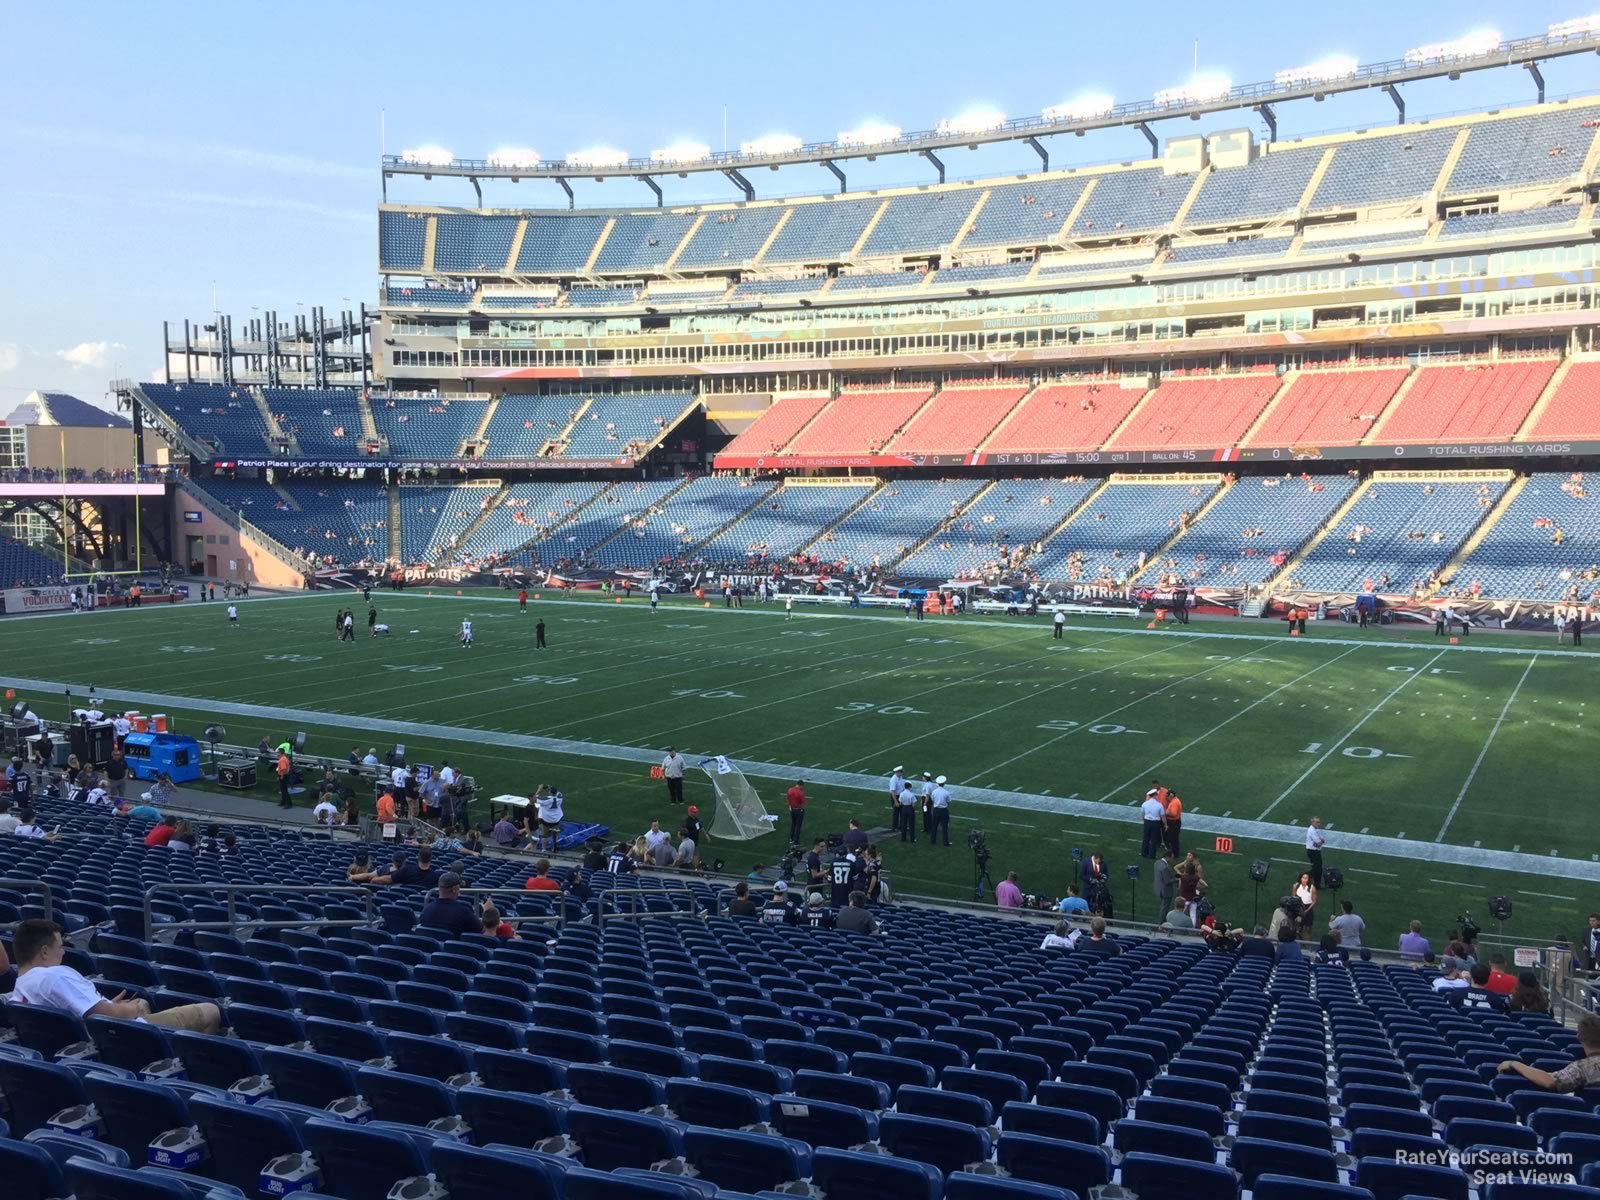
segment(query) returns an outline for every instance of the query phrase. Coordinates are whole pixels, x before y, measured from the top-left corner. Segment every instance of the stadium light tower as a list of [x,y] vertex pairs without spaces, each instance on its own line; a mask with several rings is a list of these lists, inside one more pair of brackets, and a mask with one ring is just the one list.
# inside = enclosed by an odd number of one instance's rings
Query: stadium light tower
[[1112,96],[1105,94],[1091,94],[1060,104],[1047,107],[1040,114],[1047,121],[1084,121],[1107,115],[1115,106],[1115,101]]
[[611,147],[599,146],[568,153],[565,157],[565,163],[570,167],[589,167],[610,168],[624,165],[630,160],[627,151]]
[[740,153],[747,155],[781,155],[799,151],[803,144],[802,139],[793,135],[778,133],[766,135],[740,143]]
[[970,111],[940,121],[936,127],[936,132],[945,135],[978,134],[989,132],[1005,125],[1007,119],[1006,114],[998,110],[987,109],[969,110]]
[[651,151],[651,162],[664,165],[683,164],[702,162],[711,157],[711,148],[707,145],[690,141],[679,141]]
[[880,145],[897,141],[902,137],[901,127],[891,124],[869,122],[855,129],[840,131],[836,136],[836,143],[842,147],[856,147]]

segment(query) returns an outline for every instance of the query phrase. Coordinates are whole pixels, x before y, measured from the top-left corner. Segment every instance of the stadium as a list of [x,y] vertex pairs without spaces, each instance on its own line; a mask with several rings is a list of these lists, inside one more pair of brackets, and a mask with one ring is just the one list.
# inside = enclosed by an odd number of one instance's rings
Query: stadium
[[[209,1200],[302,1194],[340,1200],[765,1196],[1201,1200],[1582,1200],[1600,1195],[1600,853],[1581,834],[1600,765],[1590,714],[1600,523],[1586,490],[1600,464],[1600,360],[1594,291],[1600,235],[1600,88],[1548,96],[1544,73],[1600,53],[1600,16],[1288,69],[1256,85],[1202,77],[1134,103],[1090,96],[1020,118],[976,109],[918,132],[875,123],[834,137],[464,158],[435,146],[380,156],[369,302],[163,320],[156,379],[116,378],[114,413],[60,391],[34,391],[0,428],[6,783],[0,800],[0,1178],[18,1199]],[[1521,99],[1433,117],[1406,112],[1407,90],[1485,72]],[[1291,137],[1288,115],[1365,93],[1393,102],[1386,122]],[[947,160],[989,147],[1037,156],[1028,169],[958,180]],[[1117,131],[1141,134],[1149,157],[1078,164],[1073,148]],[[831,188],[784,195],[757,185],[802,167]]]

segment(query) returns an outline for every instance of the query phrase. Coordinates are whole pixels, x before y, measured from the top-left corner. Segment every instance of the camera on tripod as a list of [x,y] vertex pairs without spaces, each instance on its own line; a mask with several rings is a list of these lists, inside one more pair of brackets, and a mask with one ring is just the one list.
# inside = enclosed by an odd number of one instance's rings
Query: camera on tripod
[[1470,915],[1464,913],[1457,916],[1457,922],[1460,926],[1463,942],[1470,944],[1476,941],[1481,931],[1481,927],[1474,921]]
[[967,845],[974,855],[975,860],[979,866],[986,865],[990,858],[991,853],[987,845],[987,832],[980,830],[974,830],[968,832]]

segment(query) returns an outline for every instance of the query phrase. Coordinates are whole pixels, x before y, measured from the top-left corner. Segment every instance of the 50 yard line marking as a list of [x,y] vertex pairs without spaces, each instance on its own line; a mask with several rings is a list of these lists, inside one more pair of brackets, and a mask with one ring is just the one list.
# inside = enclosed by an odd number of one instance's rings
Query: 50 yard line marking
[[1275,800],[1255,819],[1263,820],[1280,804],[1286,799],[1330,757],[1337,752],[1374,716],[1392,699],[1417,678],[1421,676],[1449,651],[1441,650],[1422,667],[1406,675],[1402,681],[1379,701],[1354,725],[1321,755]]
[[1270,691],[1217,725],[1115,787],[1101,798],[1102,802],[1109,801],[1125,788],[1136,783],[1142,778],[1203,742],[1225,727],[1281,692],[1355,652],[1360,647],[1351,647],[1340,654],[1323,662]]
[[1442,842],[1497,734],[1519,692],[1539,658],[1539,654],[1535,652],[1495,721],[1462,787],[1450,809],[1435,839],[1436,842]]

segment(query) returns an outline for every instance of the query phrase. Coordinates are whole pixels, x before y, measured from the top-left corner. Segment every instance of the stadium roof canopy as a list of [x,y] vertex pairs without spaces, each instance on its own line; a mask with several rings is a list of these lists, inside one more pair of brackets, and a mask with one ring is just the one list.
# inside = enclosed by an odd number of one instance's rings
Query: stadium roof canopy
[[1553,24],[1544,34],[1502,41],[1475,35],[1412,49],[1397,59],[1369,64],[1330,60],[1278,72],[1272,81],[1235,86],[1222,79],[1163,90],[1150,100],[1117,104],[1107,97],[1054,107],[1037,116],[1007,119],[999,112],[952,119],[931,130],[902,133],[888,126],[827,140],[763,139],[715,153],[704,147],[669,147],[644,157],[609,151],[550,160],[527,151],[499,153],[484,159],[461,159],[438,147],[382,157],[384,188],[392,175],[468,178],[481,197],[480,179],[555,179],[568,191],[569,203],[575,202],[568,179],[634,178],[646,184],[664,201],[657,177],[710,172],[724,173],[750,200],[755,193],[744,171],[804,164],[824,165],[847,188],[840,161],[896,154],[920,154],[929,160],[943,183],[946,170],[936,151],[1010,141],[1028,143],[1048,170],[1049,154],[1038,138],[1131,126],[1145,133],[1155,156],[1160,143],[1150,123],[1248,108],[1260,114],[1276,138],[1276,104],[1377,88],[1391,96],[1403,124],[1406,110],[1398,85],[1429,78],[1457,78],[1469,71],[1521,66],[1529,71],[1541,103],[1546,89],[1538,64],[1552,58],[1600,51],[1600,16]]
[[35,391],[27,396],[6,420],[6,424],[51,426],[85,428],[130,428],[128,419],[64,393]]

